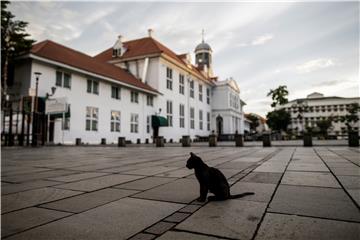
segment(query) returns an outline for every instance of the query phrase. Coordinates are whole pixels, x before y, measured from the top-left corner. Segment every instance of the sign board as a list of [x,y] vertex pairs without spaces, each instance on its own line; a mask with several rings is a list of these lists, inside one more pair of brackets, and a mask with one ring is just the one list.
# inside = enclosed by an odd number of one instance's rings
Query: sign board
[[63,113],[67,111],[67,107],[66,98],[56,98],[54,99],[50,99],[46,100],[46,104],[45,111],[46,114],[50,114]]

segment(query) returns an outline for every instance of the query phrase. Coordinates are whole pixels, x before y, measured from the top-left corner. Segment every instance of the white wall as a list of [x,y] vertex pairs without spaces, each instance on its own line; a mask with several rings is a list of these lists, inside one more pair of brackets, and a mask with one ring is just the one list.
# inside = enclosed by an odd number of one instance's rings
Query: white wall
[[[139,138],[144,142],[146,137],[150,139],[150,134],[146,134],[146,116],[151,115],[155,112],[153,107],[146,106],[146,95],[139,92],[139,103],[130,103],[130,89],[123,87],[121,89],[121,100],[111,98],[111,87],[113,84],[105,81],[99,80],[99,95],[87,93],[87,77],[82,74],[71,72],[71,89],[61,87],[57,87],[56,93],[52,98],[66,97],[68,102],[71,106],[70,130],[61,131],[61,120],[56,120],[54,143],[74,143],[76,138],[81,138],[84,143],[100,143],[101,138],[107,138],[107,143],[116,142],[119,135],[134,142]],[[34,72],[42,72],[39,83],[39,96],[43,96],[50,91],[51,87],[55,86],[56,72],[56,67],[37,62],[32,63],[32,77],[31,86],[35,88],[35,81]],[[98,131],[85,131],[86,117],[86,106],[97,107],[99,110]],[[111,110],[121,111],[121,132],[110,132],[110,118]],[[131,113],[139,114],[139,133],[130,133],[130,117]]]

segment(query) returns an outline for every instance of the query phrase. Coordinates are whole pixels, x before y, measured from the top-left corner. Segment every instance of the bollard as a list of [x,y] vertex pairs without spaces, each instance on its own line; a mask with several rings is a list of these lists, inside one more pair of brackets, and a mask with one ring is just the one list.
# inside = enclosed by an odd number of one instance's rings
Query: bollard
[[271,135],[269,134],[263,134],[263,147],[271,147]]
[[244,145],[243,139],[243,135],[239,134],[236,134],[235,137],[235,143],[236,147],[243,147]]
[[164,137],[162,136],[158,136],[156,139],[156,147],[164,147]]
[[209,147],[216,147],[217,145],[217,139],[215,134],[211,134],[210,136],[209,134]]
[[312,141],[312,137],[311,133],[304,133],[303,140],[303,146],[305,147],[309,147],[313,146]]
[[349,131],[348,136],[348,146],[351,147],[359,147],[359,133],[355,131]]
[[190,137],[189,135],[186,135],[182,136],[181,143],[182,141],[182,147],[189,147],[191,146],[190,141]]
[[125,137],[118,137],[118,147],[126,147],[126,142]]
[[76,143],[75,141],[76,145],[77,146],[81,145],[81,138],[76,138]]

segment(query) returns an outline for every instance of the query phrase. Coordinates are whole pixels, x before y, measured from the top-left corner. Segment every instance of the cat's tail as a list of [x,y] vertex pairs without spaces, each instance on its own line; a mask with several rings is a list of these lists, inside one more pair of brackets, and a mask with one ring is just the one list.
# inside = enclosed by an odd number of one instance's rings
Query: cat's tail
[[234,199],[243,197],[249,195],[253,195],[256,193],[252,192],[244,192],[244,193],[232,195],[230,195],[229,199]]

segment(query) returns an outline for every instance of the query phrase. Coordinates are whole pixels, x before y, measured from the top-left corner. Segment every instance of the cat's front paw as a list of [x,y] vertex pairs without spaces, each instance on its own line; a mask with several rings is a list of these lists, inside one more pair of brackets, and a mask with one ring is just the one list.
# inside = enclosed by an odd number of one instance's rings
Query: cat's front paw
[[205,202],[206,200],[206,198],[200,197],[196,199],[198,202]]

